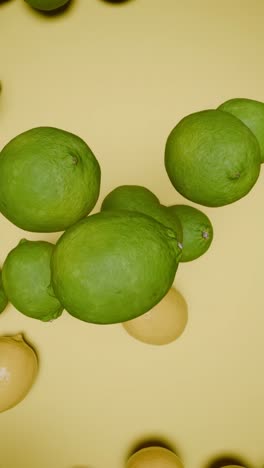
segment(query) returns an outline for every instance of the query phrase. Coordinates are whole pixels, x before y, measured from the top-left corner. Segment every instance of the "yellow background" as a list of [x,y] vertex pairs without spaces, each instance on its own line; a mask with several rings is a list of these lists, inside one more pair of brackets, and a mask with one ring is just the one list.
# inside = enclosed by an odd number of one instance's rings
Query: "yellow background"
[[[184,335],[171,345],[157,348],[139,343],[126,334],[121,325],[101,326],[85,324],[64,313],[56,322],[44,324],[25,317],[9,306],[0,319],[1,335],[23,332],[39,353],[40,373],[32,391],[19,406],[0,415],[0,468],[122,468],[126,457],[136,443],[149,438],[164,439],[176,449],[188,468],[206,468],[212,458],[229,454],[239,456],[251,466],[262,468],[264,461],[264,388],[263,363],[264,295],[263,276],[264,254],[264,172],[247,198],[227,207],[212,209],[202,208],[212,220],[215,232],[213,244],[207,254],[192,263],[180,265],[175,284],[189,303],[189,321]],[[99,160],[102,170],[102,186],[97,211],[104,196],[118,184],[142,184],[155,192],[163,203],[170,204],[184,201],[171,186],[163,165],[164,145],[169,132],[183,116],[195,111],[216,107],[225,100],[234,97],[248,97],[264,101],[264,4],[262,0],[134,0],[122,5],[111,6],[99,0],[77,0],[62,16],[46,17],[32,10],[21,0],[10,0],[0,5],[0,71],[3,88],[0,98],[0,137],[1,147],[20,132],[39,125],[55,126],[76,133],[87,141]],[[0,263],[21,238],[56,240],[58,234],[43,235],[22,232],[1,216],[0,223]]]

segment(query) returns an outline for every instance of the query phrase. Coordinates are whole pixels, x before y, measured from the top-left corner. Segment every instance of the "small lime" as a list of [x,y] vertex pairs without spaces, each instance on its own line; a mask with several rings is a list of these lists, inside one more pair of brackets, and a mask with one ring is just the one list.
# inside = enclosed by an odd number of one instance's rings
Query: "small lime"
[[254,100],[245,98],[235,98],[227,101],[220,105],[218,109],[226,112],[230,113],[242,121],[252,132],[256,137],[259,143],[261,152],[261,161],[264,162],[264,103],[259,101]]
[[175,215],[171,216],[166,207],[160,204],[159,200],[154,193],[153,193],[148,189],[142,186],[134,185],[123,185],[118,187],[117,187],[107,195],[103,201],[101,209],[103,211],[123,210],[139,212],[151,217],[160,223],[169,228],[173,229],[176,234],[178,242],[181,243],[183,234],[181,224]]
[[2,271],[4,288],[8,298],[15,308],[26,316],[44,321],[54,320],[61,315],[63,308],[56,297],[50,284],[51,281],[50,266],[51,257],[54,247],[51,243],[43,241],[30,241],[23,239],[8,255],[4,263]]

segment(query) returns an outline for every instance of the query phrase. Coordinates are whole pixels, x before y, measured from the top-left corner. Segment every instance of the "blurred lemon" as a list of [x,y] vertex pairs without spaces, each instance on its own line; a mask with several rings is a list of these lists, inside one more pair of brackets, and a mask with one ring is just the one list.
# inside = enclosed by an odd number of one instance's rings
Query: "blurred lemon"
[[123,323],[123,326],[128,333],[133,337],[138,340],[148,344],[159,345],[164,345],[170,343],[178,338],[183,332],[186,326],[188,318],[188,309],[187,304],[183,296],[175,288],[171,288],[165,297],[147,313],[129,321]]
[[5,411],[15,406],[26,397],[35,379],[38,368],[38,364],[36,355],[34,351],[24,340],[22,335],[20,334],[13,336],[4,336],[0,337],[0,412]]

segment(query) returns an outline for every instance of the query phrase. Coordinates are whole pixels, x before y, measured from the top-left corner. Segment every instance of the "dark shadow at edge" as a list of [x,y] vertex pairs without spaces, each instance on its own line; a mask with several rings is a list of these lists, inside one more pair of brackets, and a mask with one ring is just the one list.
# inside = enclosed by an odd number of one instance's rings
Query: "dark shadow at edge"
[[12,0],[0,0],[0,7],[3,6],[4,6],[9,3],[12,3]]
[[135,0],[100,0],[101,2],[102,3],[107,4],[109,6],[124,6],[122,5],[127,4],[132,2]]
[[215,457],[208,462],[204,467],[205,468],[223,468],[226,466],[231,465],[235,465],[240,466],[244,468],[253,468],[251,464],[249,464],[247,460],[240,456],[232,453],[225,453],[225,454]]
[[130,447],[127,451],[125,455],[125,464],[129,458],[135,453],[142,449],[155,446],[164,448],[169,450],[176,454],[181,460],[181,457],[178,448],[167,438],[166,437],[154,434],[152,434],[148,436],[143,436],[139,438],[133,443],[132,443]]

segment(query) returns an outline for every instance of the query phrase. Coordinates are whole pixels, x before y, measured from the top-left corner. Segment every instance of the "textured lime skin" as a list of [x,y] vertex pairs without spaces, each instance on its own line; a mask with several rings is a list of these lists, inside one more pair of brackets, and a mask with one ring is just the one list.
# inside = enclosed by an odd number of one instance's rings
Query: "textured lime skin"
[[208,250],[213,240],[213,227],[209,218],[201,211],[188,205],[174,205],[167,208],[171,215],[177,216],[181,223],[183,231],[183,246],[182,255],[179,262],[186,262],[194,260],[198,258]]
[[145,313],[163,298],[172,285],[178,265],[178,259],[181,254],[174,232],[166,228],[151,218],[140,213],[121,211],[108,211],[92,215],[68,229],[57,242],[51,261],[52,283],[55,293],[66,310],[75,317],[84,321],[102,324],[123,322]]
[[3,149],[0,154],[0,210],[4,216],[17,226],[27,231],[44,232],[51,232],[64,230],[88,214],[93,208],[99,196],[100,182],[100,167],[95,157],[85,142],[76,135],[59,129],[48,127],[38,127],[25,132],[12,139]]
[[23,239],[8,255],[4,263],[2,274],[4,287],[8,298],[15,308],[26,316],[44,321],[54,320],[61,315],[63,309],[55,295],[51,286],[50,261],[54,246],[50,243],[43,241],[30,241]]
[[259,143],[261,152],[261,162],[264,162],[264,103],[258,101],[245,98],[235,98],[227,101],[220,105],[217,109],[230,113],[242,121],[252,132],[256,137]]
[[165,166],[169,177],[176,190],[187,199],[202,205],[214,207],[222,206],[232,203],[246,195],[254,185],[259,177],[261,161],[260,156],[260,148],[256,138],[246,125],[231,114],[218,110],[206,110],[189,115],[181,120],[168,137],[165,150]]
[[125,210],[138,212],[150,216],[160,223],[169,228],[173,229],[176,235],[178,242],[182,243],[183,236],[181,224],[175,215],[171,216],[165,206],[161,205],[158,198],[149,190],[142,186],[132,185],[124,185],[116,188],[107,195],[103,201],[101,211]]
[[61,7],[65,5],[70,1],[68,0],[25,0],[29,5],[36,9],[44,11],[49,11],[54,10]]
[[0,313],[2,313],[6,307],[8,303],[8,299],[4,290],[2,282],[2,273],[0,270]]

